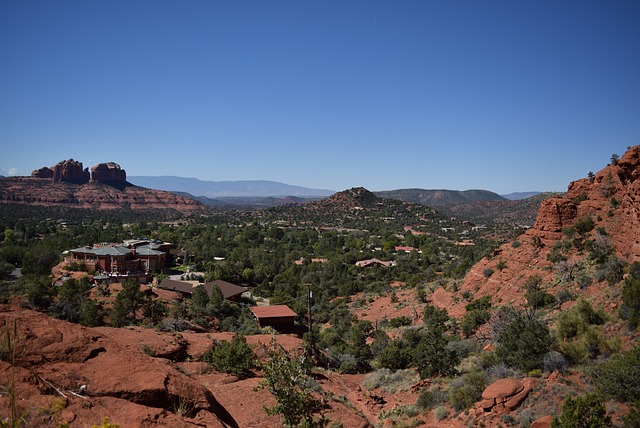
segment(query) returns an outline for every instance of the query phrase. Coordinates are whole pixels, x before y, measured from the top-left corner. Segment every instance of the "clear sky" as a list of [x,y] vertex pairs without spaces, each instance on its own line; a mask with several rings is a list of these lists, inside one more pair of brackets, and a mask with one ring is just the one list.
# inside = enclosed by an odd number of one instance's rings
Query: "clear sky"
[[89,167],[99,162],[116,161],[131,175],[172,175],[210,180],[271,180],[305,187],[341,190],[361,185],[373,191],[406,188],[486,189],[503,194],[518,191],[565,190],[569,182],[605,167],[613,153],[622,155],[628,146],[640,144],[640,2],[636,0],[568,1],[359,0],[265,1],[89,0],[71,1],[1,0],[0,9],[0,175],[28,175],[35,169],[72,157]]

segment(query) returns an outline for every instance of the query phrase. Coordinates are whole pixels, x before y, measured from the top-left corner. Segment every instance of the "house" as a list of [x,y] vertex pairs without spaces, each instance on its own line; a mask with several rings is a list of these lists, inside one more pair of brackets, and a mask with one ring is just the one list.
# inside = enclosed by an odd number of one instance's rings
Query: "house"
[[[310,259],[311,263],[327,263],[328,261],[328,259],[324,258],[312,258]],[[305,259],[304,257],[300,257],[300,259],[294,261],[294,264],[299,265],[303,265],[305,261]]]
[[364,260],[356,262],[355,265],[358,267],[367,267],[377,265],[385,267],[392,267],[397,265],[397,261],[383,261],[376,258],[372,258],[370,259]]
[[255,317],[260,327],[270,326],[278,330],[285,331],[293,330],[294,326],[294,321],[297,314],[286,305],[271,305],[269,306],[254,306],[249,308]]
[[130,240],[121,244],[113,243],[103,243],[85,246],[65,251],[65,263],[81,263],[87,272],[97,272],[101,283],[120,282],[127,279],[132,279],[145,284],[149,279],[149,275],[153,272],[164,272],[169,248],[173,245],[163,241],[140,240]]
[[66,251],[68,262],[79,262],[84,263],[88,271],[100,271],[109,274],[119,274],[123,275],[156,272],[164,272],[167,253],[171,244],[159,241],[130,240],[122,244],[108,243],[95,244],[91,246],[80,247]]
[[[223,295],[224,299],[232,301],[240,301],[241,294],[248,290],[248,288],[239,286],[222,280],[216,280],[202,285],[210,297],[213,287],[218,287]],[[177,292],[187,299],[192,297],[194,287],[197,286],[189,282],[172,280],[166,277],[158,286],[158,288]]]
[[422,251],[410,246],[395,246],[395,251],[398,252],[402,252],[409,253],[413,251],[416,251],[421,254],[422,252]]
[[241,300],[241,295],[245,292],[249,290],[249,288],[240,286],[226,281],[220,280],[214,280],[216,281],[208,282],[203,285],[209,296],[211,296],[211,294],[213,287],[218,287],[223,295],[224,299],[237,302]]
[[173,291],[187,298],[191,298],[193,291],[193,285],[190,283],[182,281],[178,281],[167,278],[164,278],[158,286],[158,288],[166,290]]

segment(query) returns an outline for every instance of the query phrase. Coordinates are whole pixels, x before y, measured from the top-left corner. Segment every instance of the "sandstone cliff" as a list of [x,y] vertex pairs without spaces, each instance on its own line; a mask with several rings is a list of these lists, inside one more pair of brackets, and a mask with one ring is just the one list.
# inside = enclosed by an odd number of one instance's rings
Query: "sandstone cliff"
[[126,181],[126,171],[114,162],[96,164],[91,169],[91,174],[80,162],[71,159],[60,162],[51,168],[44,167],[32,172],[31,177],[9,177],[0,179],[0,203],[9,203],[45,206],[57,206],[103,210],[129,209],[134,211],[155,210],[173,210],[183,213],[190,213],[207,209],[201,203],[190,198],[176,195],[165,191],[148,189],[132,185]]
[[[626,262],[640,261],[640,166],[640,146],[630,147],[617,162],[608,165],[589,178],[580,179],[570,183],[565,195],[551,197],[541,202],[535,226],[517,238],[516,242],[504,244],[489,257],[476,264],[466,276],[460,290],[469,292],[478,297],[486,295],[492,296],[494,304],[522,304],[526,302],[523,285],[529,277],[536,275],[541,277],[549,293],[553,294],[564,288],[577,294],[591,296],[595,302],[608,300],[602,296],[612,291],[588,270],[594,264],[587,261],[588,250],[573,248],[566,251],[565,269],[576,265],[576,272],[582,270],[591,281],[585,281],[578,291],[576,281],[560,281],[562,264],[547,258],[556,245],[574,245],[570,229],[578,223],[589,219],[594,223],[588,237],[589,245],[606,245],[612,248],[615,255]],[[464,312],[464,302],[449,308],[452,312],[459,314]]]

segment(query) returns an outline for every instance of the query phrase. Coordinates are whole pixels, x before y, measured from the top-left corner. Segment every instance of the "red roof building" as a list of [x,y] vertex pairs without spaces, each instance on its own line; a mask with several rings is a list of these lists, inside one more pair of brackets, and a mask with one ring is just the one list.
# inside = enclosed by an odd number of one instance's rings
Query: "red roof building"
[[252,312],[257,320],[260,327],[270,326],[278,330],[292,330],[294,326],[294,321],[297,314],[286,305],[271,305],[269,306],[254,306],[249,308]]

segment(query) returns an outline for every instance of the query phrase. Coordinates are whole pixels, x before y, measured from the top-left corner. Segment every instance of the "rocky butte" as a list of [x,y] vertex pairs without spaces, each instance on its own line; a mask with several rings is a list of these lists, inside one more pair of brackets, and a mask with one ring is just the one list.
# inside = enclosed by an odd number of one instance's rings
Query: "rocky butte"
[[73,159],[67,159],[51,167],[43,167],[33,171],[30,177],[6,177],[0,179],[0,203],[6,203],[104,210],[126,209],[137,210],[171,209],[185,214],[206,209],[198,201],[164,191],[148,189],[132,185],[126,179],[126,171],[114,162],[100,163],[90,168],[85,168],[82,163]]

